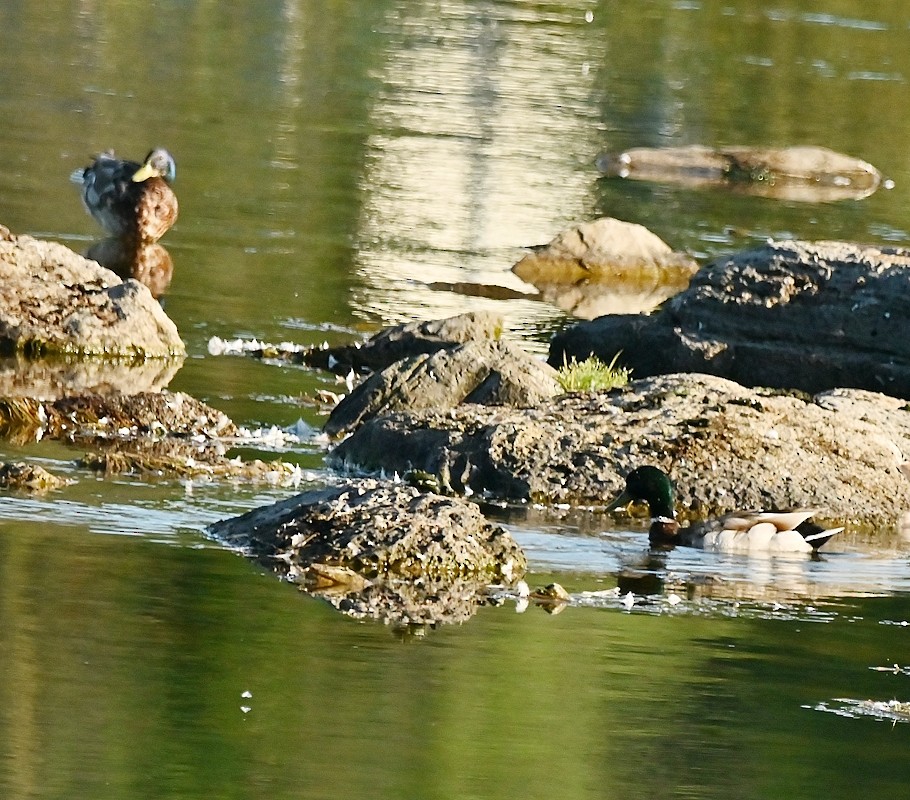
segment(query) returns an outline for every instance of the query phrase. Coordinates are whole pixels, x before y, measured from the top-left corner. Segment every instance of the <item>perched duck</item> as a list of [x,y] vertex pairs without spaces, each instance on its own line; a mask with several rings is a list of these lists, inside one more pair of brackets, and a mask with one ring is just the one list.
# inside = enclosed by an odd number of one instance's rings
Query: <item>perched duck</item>
[[816,510],[800,510],[788,512],[735,512],[715,520],[706,521],[687,528],[681,528],[676,518],[673,485],[668,475],[655,466],[641,466],[629,473],[624,490],[606,509],[613,510],[623,507],[634,501],[642,501],[648,504],[651,515],[649,538],[653,546],[664,547],[680,544],[727,552],[814,552],[844,528],[823,529],[810,521]]
[[112,150],[102,153],[89,166],[75,170],[71,175],[71,181],[82,186],[82,199],[87,210],[109,234],[139,246],[156,242],[176,221],[178,213],[177,199],[169,184],[175,178],[176,170],[174,159],[167,150],[158,148],[151,151],[142,164],[116,158]]

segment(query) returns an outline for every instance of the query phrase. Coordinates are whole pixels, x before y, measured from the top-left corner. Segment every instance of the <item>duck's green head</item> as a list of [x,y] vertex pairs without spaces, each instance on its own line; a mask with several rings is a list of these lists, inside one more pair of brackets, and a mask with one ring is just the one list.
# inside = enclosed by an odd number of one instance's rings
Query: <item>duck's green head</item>
[[174,159],[168,151],[162,148],[156,148],[149,153],[141,166],[132,176],[131,181],[136,182],[141,182],[154,177],[159,177],[170,183],[176,178],[176,167]]
[[674,490],[669,476],[657,467],[647,465],[637,468],[627,475],[625,490],[608,505],[608,511],[623,507],[634,501],[647,503],[652,517],[662,517],[675,520],[675,513]]

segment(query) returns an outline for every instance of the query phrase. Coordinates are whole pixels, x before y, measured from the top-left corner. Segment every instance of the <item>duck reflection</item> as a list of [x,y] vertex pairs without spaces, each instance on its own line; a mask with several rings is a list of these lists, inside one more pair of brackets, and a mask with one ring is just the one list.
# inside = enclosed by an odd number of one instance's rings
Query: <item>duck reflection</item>
[[170,286],[173,273],[173,260],[168,250],[158,243],[139,244],[113,236],[95,243],[86,252],[86,257],[97,262],[102,266],[114,272],[124,280],[133,278],[145,285],[156,299],[161,298]]

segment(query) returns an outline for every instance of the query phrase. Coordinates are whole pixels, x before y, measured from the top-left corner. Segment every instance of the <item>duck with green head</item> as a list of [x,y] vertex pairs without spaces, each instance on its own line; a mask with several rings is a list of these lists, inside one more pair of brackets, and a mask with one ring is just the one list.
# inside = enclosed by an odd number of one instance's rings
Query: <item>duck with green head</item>
[[71,180],[82,187],[82,198],[86,209],[109,234],[139,247],[155,243],[173,226],[178,214],[178,203],[170,184],[175,178],[176,168],[174,159],[166,149],[157,148],[150,151],[142,164],[116,158],[112,150],[102,153],[89,166],[75,170],[71,175]]
[[816,510],[805,509],[783,512],[757,511],[731,513],[715,520],[708,520],[686,528],[680,526],[676,517],[674,487],[668,475],[659,468],[652,466],[641,466],[627,474],[624,491],[607,506],[608,511],[623,508],[633,502],[643,502],[648,505],[651,516],[649,539],[652,546],[659,547],[686,545],[727,552],[792,552],[813,553],[844,528],[823,529],[810,521]]

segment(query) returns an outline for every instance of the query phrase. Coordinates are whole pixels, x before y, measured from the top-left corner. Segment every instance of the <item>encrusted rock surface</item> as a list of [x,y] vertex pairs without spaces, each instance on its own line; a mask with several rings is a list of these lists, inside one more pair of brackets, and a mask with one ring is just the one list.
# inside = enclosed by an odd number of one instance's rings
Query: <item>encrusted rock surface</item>
[[455,492],[485,493],[497,498],[586,505],[603,505],[622,488],[625,473],[649,462],[665,468],[675,479],[682,513],[700,516],[747,508],[819,507],[822,519],[882,527],[896,527],[910,504],[910,481],[901,471],[910,453],[910,410],[904,401],[867,391],[839,389],[813,396],[751,389],[717,377],[695,374],[675,374],[634,381],[629,387],[602,394],[561,396],[531,409],[467,406],[444,412],[429,411],[390,415],[367,422],[334,450],[331,462],[340,467],[404,472],[412,469],[428,472]]
[[444,580],[477,576],[490,581],[516,581],[527,567],[523,552],[505,530],[486,521],[475,504],[462,499],[422,493],[412,486],[366,480],[303,493],[289,499],[210,526],[210,535],[250,554],[281,575],[295,580],[314,563],[349,569],[368,579],[385,576],[405,579]]

